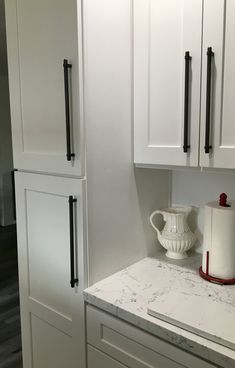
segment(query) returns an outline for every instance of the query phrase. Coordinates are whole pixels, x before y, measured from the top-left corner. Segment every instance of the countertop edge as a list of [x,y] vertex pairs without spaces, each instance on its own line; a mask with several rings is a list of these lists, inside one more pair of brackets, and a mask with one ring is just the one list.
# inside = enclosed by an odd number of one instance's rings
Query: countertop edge
[[[151,322],[144,318],[136,315],[120,307],[110,303],[98,297],[91,294],[86,289],[83,293],[85,302],[106,312],[134,326],[139,328],[145,332],[149,333],[166,341],[186,351],[210,362],[222,367],[231,368],[235,368],[235,360],[229,355],[230,349],[217,344],[204,338],[163,321],[154,318],[154,322]],[[217,351],[219,350],[224,350],[224,353]]]

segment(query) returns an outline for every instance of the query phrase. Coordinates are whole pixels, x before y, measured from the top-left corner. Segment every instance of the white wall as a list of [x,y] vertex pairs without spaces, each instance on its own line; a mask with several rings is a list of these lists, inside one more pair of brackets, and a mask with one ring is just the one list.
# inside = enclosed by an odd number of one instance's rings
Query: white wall
[[134,170],[133,161],[132,81],[131,38],[131,0],[86,0],[84,4],[85,102],[87,157],[88,198],[88,246],[90,253],[89,259],[91,284],[155,251],[156,251],[156,235],[149,223],[149,215],[154,209],[168,206],[169,192],[169,171],[138,169]]
[[[199,239],[197,246],[202,246],[203,242],[204,211],[204,205],[209,202],[218,200],[221,193],[225,192],[230,200],[235,200],[235,173],[231,172],[208,172],[192,171],[172,171],[172,205],[193,205],[193,211],[189,218],[192,230],[195,230]],[[198,251],[201,251],[201,248],[197,248]]]

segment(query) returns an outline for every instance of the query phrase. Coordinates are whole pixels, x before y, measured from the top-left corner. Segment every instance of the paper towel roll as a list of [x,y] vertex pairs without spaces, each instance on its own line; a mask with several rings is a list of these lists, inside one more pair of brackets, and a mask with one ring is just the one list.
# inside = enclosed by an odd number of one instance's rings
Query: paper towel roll
[[202,268],[204,273],[206,273],[207,251],[209,251],[209,267],[208,274],[214,277],[225,279],[235,278],[235,201],[230,202],[230,207],[222,207],[216,202],[208,203],[205,207],[204,238],[203,245],[204,243],[203,252],[203,261]]

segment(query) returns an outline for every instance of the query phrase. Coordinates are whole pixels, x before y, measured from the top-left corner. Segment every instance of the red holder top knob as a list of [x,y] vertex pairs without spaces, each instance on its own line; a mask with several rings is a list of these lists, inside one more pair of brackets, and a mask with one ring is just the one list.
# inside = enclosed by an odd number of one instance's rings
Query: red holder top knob
[[220,194],[220,196],[219,205],[223,207],[229,207],[229,205],[227,203],[227,195],[224,193]]

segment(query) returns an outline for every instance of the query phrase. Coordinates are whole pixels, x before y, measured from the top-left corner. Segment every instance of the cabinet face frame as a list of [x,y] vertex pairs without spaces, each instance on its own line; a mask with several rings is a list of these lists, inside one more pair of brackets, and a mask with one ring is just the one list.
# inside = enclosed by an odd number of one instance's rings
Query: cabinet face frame
[[[83,368],[85,363],[85,324],[83,291],[87,284],[86,224],[86,217],[84,200],[86,182],[82,180],[15,172],[18,251],[20,298],[23,355],[24,368],[38,367],[42,364],[47,368],[46,360],[55,362],[52,352],[58,350],[57,359],[60,353],[70,359],[72,368],[79,367]],[[69,207],[68,200],[70,195],[77,199],[74,224],[76,236],[74,247],[75,251],[75,261],[79,283],[74,289],[70,287],[70,263],[69,252],[70,246],[69,241],[65,244],[58,238],[58,245],[54,240],[53,244],[49,239],[56,239],[56,233],[49,229],[48,233],[42,233],[41,239],[45,239],[46,245],[37,246],[36,234],[40,234],[40,226],[48,222],[63,224],[57,233],[66,232],[66,236],[69,240]],[[53,216],[54,210],[53,204],[58,200],[58,208],[63,208],[66,212],[61,215],[57,210]],[[45,220],[37,222],[37,218],[45,207]],[[32,204],[37,202],[40,208],[33,211]],[[62,253],[55,254],[52,249],[61,249]],[[47,278],[49,286],[47,288],[46,278],[49,272],[52,276]],[[46,248],[51,242],[51,251],[48,246],[48,253],[46,257]],[[54,270],[52,259],[55,259],[55,268]],[[66,273],[66,280],[61,276]],[[53,288],[53,277],[56,281]],[[47,209],[47,199],[49,199],[48,210]],[[51,271],[47,267],[51,263]],[[63,254],[63,260],[59,254]],[[54,278],[57,274],[58,280]],[[47,357],[45,352],[49,353]]]
[[[134,87],[134,162],[139,165],[163,165],[198,166],[199,149],[198,145],[200,114],[200,89],[201,55],[202,13],[202,0],[178,0],[179,14],[174,20],[181,28],[182,34],[175,35],[173,28],[168,30],[170,26],[160,32],[162,25],[154,24],[153,9],[161,7],[163,15],[167,16],[167,6],[171,5],[169,1],[160,0],[156,1],[134,0]],[[190,52],[191,57],[189,83],[190,88],[189,99],[189,139],[190,149],[188,153],[183,153],[184,119],[184,84],[185,75],[184,68],[186,51]],[[182,64],[180,59],[180,55],[176,55],[177,67],[180,71],[181,76],[171,78],[174,95],[178,97],[178,104],[172,108],[164,94],[169,81],[169,76],[174,68],[174,55],[167,46],[166,41],[174,37],[176,42],[181,46]],[[174,113],[178,123],[177,131],[178,139],[171,136],[170,126],[174,127]],[[154,105],[160,97],[162,102],[158,107],[158,113]],[[159,81],[160,86],[154,86],[152,78]],[[155,59],[158,65],[155,70],[151,65]],[[155,44],[159,44],[159,55],[156,49]],[[170,136],[172,143],[167,142]],[[172,93],[171,101],[175,100]],[[161,90],[164,97],[160,96]],[[169,137],[164,139],[164,134]],[[176,90],[181,91],[177,95]],[[168,125],[165,131],[164,125]],[[159,31],[155,29],[158,25]],[[178,110],[176,114],[174,108]],[[157,139],[158,143],[153,142]]]
[[[204,167],[235,169],[235,132],[234,117],[235,109],[234,101],[235,89],[234,85],[235,71],[234,44],[234,36],[235,28],[234,26],[235,12],[234,0],[205,0],[204,5],[203,49],[202,54],[202,91],[201,114],[200,165]],[[205,144],[207,87],[207,50],[210,46],[214,54],[212,60],[211,85],[210,133],[210,144],[212,147],[207,155],[204,149]]]
[[[77,32],[74,37],[77,41],[76,50],[73,49],[73,59],[68,61],[73,63],[72,71],[73,75],[70,85],[71,99],[70,103],[71,109],[70,115],[71,119],[71,136],[72,148],[75,154],[75,158],[67,162],[66,153],[66,128],[65,103],[63,73],[63,57],[69,59],[70,55],[60,55],[60,63],[56,67],[61,69],[57,83],[60,86],[53,90],[53,101],[51,104],[53,111],[49,111],[50,102],[45,108],[48,119],[51,128],[55,127],[57,136],[53,136],[53,130],[47,134],[46,129],[46,122],[38,131],[42,135],[41,139],[36,133],[31,135],[32,131],[36,128],[37,124],[33,122],[32,116],[39,115],[30,111],[30,99],[36,107],[37,102],[34,98],[33,93],[29,93],[33,82],[27,79],[28,75],[26,61],[31,63],[24,54],[24,48],[30,50],[29,45],[26,44],[25,34],[30,26],[30,21],[27,26],[23,27],[23,19],[25,16],[24,0],[5,0],[7,38],[8,64],[12,129],[14,168],[35,172],[50,173],[80,177],[84,177],[85,173],[84,160],[84,123],[83,100],[83,66],[82,43],[82,0],[69,0],[70,8],[70,14],[72,8],[77,9],[76,14],[73,14],[73,28],[75,28],[75,21]],[[24,126],[24,116],[25,112],[27,116],[27,120],[26,129]],[[56,103],[59,103],[58,109],[61,113],[56,117],[57,112]],[[45,37],[46,31],[42,30],[41,38]],[[45,151],[43,151],[44,147],[44,143],[40,144],[40,139],[45,141]],[[42,95],[42,85],[40,82],[40,91],[39,96]],[[36,142],[39,142],[39,149],[35,147]],[[45,95],[48,95],[47,89],[45,85]],[[55,30],[61,25],[55,24]],[[24,43],[21,42],[20,35],[23,37]],[[48,8],[52,8],[52,4],[48,4]],[[52,60],[50,60],[51,64],[48,68],[52,68]],[[59,15],[59,10],[63,13],[61,9],[56,9]],[[62,52],[57,49],[57,55]],[[45,119],[41,116],[38,121]],[[61,18],[59,24],[64,23]],[[36,75],[35,80],[40,81]],[[67,0],[62,6],[66,6]],[[59,43],[57,35],[56,43]],[[36,66],[40,69],[40,63]],[[42,115],[45,114],[42,107]],[[24,92],[27,91],[26,98]],[[49,27],[48,20],[46,24]],[[67,50],[67,46],[63,47]],[[45,80],[45,76],[41,79]]]

